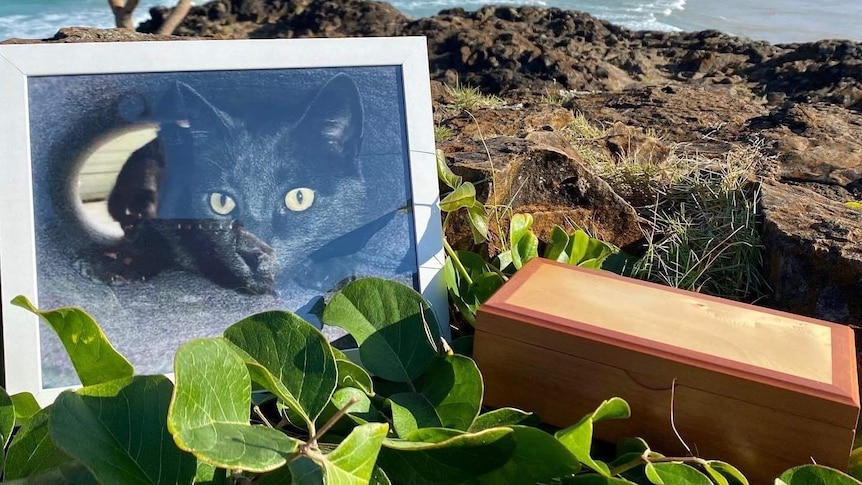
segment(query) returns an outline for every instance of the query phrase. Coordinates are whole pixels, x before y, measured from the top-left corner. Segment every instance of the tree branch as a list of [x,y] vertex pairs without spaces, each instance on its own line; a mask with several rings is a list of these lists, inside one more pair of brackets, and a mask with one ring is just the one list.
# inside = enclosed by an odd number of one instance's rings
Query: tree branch
[[166,35],[171,35],[174,31],[182,22],[188,13],[192,5],[192,0],[179,0],[177,5],[166,19],[159,29],[157,34]]
[[110,7],[113,13],[116,27],[130,30],[134,30],[132,15],[134,11],[138,6],[139,0],[107,0]]

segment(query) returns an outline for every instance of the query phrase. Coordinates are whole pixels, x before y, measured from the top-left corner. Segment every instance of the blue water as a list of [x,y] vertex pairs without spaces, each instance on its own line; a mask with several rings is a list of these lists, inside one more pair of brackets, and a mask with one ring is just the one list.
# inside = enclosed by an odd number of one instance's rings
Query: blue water
[[[544,6],[585,11],[607,20],[635,29],[676,30],[693,30],[714,29],[737,35],[774,42],[797,42],[831,38],[862,40],[862,0],[576,0],[524,0],[506,2],[511,4]],[[111,27],[113,19],[105,0],[0,0],[0,39],[15,37],[43,38],[52,36],[61,26]],[[408,15],[416,17],[432,15],[444,8],[459,7],[472,10],[493,0],[390,0],[392,4]],[[138,22],[148,18],[147,10],[152,6],[173,3],[172,0],[141,0],[134,20]]]

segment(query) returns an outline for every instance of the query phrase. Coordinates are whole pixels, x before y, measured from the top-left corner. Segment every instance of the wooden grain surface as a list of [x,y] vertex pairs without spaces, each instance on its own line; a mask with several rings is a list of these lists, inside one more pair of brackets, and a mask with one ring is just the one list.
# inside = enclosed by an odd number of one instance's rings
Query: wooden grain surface
[[693,293],[672,293],[659,288],[635,286],[625,281],[607,278],[596,272],[572,271],[568,268],[547,264],[541,266],[509,295],[505,302],[528,311],[540,311],[578,322],[668,345],[824,383],[832,384],[832,328],[722,302],[706,300]]
[[[673,390],[674,402],[671,409],[671,386],[650,387],[658,383],[652,374],[643,375],[602,363],[478,330],[475,336],[474,357],[483,375],[485,384],[485,404],[492,407],[511,406],[536,412],[543,421],[561,427],[572,425],[606,399],[615,396],[625,399],[631,405],[632,417],[626,420],[604,421],[596,425],[594,433],[600,439],[613,442],[625,437],[643,437],[656,452],[683,457],[687,452],[673,431],[670,420],[672,412],[675,425],[685,443],[701,458],[723,460],[738,466],[754,485],[769,484],[785,469],[811,461],[845,470],[854,435],[854,429],[736,399],[722,394],[733,383],[717,382],[714,393],[690,386],[684,377]],[[670,364],[665,378],[669,379],[675,372]]]

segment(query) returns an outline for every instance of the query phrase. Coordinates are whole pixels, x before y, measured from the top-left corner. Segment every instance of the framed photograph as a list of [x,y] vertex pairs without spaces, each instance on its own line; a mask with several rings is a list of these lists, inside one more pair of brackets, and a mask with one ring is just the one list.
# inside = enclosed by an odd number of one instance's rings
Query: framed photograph
[[0,284],[6,389],[11,393],[30,391],[43,403],[79,382],[57,336],[33,315],[9,303],[21,294],[43,309],[77,305],[92,314],[116,348],[132,362],[138,374],[171,373],[175,350],[188,339],[220,335],[227,326],[252,313],[276,308],[294,311],[319,326],[331,341],[343,335],[339,329],[323,326],[316,317],[328,295],[356,278],[371,276],[397,280],[414,287],[432,302],[444,335],[449,335],[446,296],[441,272],[443,257],[426,44],[424,37],[345,39],[201,41],[17,45],[0,46],[0,147],[3,154],[0,202]]

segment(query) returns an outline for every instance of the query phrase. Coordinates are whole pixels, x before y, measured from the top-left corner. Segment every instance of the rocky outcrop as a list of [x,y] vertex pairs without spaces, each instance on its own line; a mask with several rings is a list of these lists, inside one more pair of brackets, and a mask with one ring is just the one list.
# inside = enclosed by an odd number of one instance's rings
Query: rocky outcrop
[[[818,100],[855,108],[862,108],[862,51],[856,42],[828,41],[774,46],[766,42],[755,42],[710,31],[691,33],[631,31],[580,12],[530,7],[484,7],[472,13],[459,9],[445,10],[430,18],[410,19],[386,3],[361,0],[218,0],[194,7],[176,34],[239,38],[274,38],[417,35],[427,36],[432,78],[451,83],[457,80],[481,87],[484,92],[496,94],[528,90],[535,92],[560,89],[595,91],[617,91],[631,87],[678,81],[699,84],[743,85],[760,95],[771,93],[772,99],[801,101]],[[165,17],[165,8],[153,8],[152,20],[141,25],[140,30],[154,33]]]
[[836,322],[859,323],[862,315],[862,217],[862,211],[850,209],[808,188],[771,182],[762,186],[764,213],[763,241],[767,264],[767,279],[773,291],[772,301],[782,308],[803,315],[809,315]]

